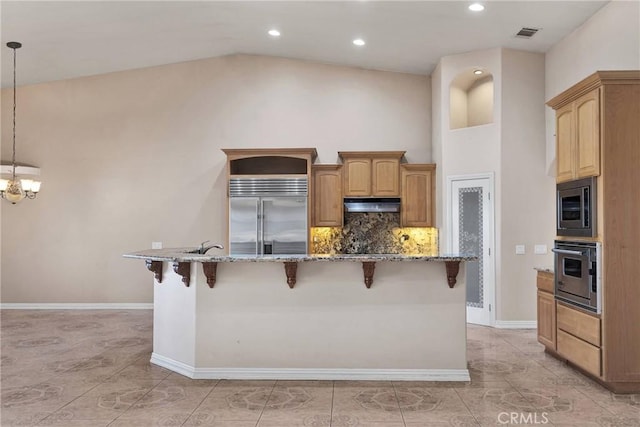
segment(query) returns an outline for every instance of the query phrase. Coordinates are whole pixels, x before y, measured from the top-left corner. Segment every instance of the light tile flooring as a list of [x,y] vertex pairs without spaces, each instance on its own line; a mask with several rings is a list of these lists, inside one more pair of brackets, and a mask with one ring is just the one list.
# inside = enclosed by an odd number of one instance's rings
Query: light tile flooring
[[591,427],[640,427],[640,395],[615,395],[543,353],[533,330],[498,330],[474,326],[468,327],[468,356],[472,383],[311,381],[239,381],[191,380],[150,364],[153,314],[147,310],[115,311],[53,311],[3,310],[1,314],[1,427],[18,426],[111,426],[218,426],[241,427],[334,426],[366,426],[370,427],[544,425]]

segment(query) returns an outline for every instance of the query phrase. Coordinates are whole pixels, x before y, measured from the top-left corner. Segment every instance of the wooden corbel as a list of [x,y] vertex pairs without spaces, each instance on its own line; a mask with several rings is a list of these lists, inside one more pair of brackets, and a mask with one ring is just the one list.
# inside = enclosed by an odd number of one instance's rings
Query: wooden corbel
[[190,284],[191,264],[190,262],[173,262],[173,269],[178,275],[182,276],[182,281],[188,288]]
[[293,289],[296,283],[297,267],[297,262],[284,262],[284,266],[285,272],[287,279],[287,283],[290,288]]
[[158,283],[162,283],[162,271],[163,265],[162,261],[159,261],[145,260],[146,266],[148,270],[154,273],[154,276]]
[[363,261],[362,264],[364,276],[364,282],[367,288],[369,289],[373,283],[373,279],[375,267],[375,262],[367,261]]
[[457,282],[457,277],[459,270],[460,261],[445,261],[446,272],[447,276],[447,281],[450,288],[452,289]]
[[204,262],[202,263],[204,275],[206,276],[207,283],[211,289],[212,288],[213,288],[215,284],[216,280],[217,264],[217,262]]

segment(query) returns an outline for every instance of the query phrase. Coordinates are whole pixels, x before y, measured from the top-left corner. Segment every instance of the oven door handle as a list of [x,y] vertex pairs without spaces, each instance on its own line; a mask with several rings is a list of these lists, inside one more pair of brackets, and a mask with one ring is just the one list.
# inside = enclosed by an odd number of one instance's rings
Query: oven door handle
[[560,254],[570,255],[579,256],[584,256],[584,253],[579,251],[575,251],[569,250],[552,248],[552,252]]

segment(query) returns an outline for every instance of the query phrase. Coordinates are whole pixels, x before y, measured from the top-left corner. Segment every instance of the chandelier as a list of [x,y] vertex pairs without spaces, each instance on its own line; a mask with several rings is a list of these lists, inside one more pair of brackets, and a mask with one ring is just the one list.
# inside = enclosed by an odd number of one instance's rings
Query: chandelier
[[28,179],[18,179],[16,176],[16,163],[15,159],[16,155],[16,50],[23,45],[18,42],[8,42],[7,46],[13,50],[13,144],[11,170],[11,180],[0,179],[0,197],[7,200],[13,204],[15,204],[25,198],[34,199],[40,190],[41,182]]

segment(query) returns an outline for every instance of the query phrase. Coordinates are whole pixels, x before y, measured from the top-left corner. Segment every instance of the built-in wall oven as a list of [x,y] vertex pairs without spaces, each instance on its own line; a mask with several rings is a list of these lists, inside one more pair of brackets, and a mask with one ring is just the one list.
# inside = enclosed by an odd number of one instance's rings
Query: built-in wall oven
[[597,242],[565,241],[555,241],[554,249],[555,259],[555,299],[589,310],[596,313],[601,313],[601,244]]
[[592,177],[557,184],[557,236],[596,237],[596,211],[595,207],[596,199],[596,179]]

